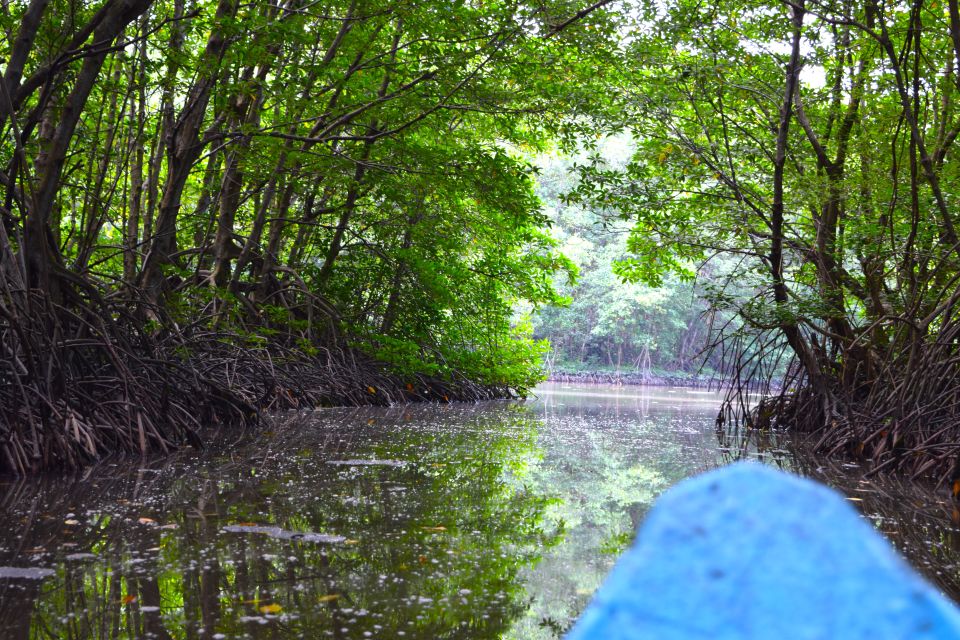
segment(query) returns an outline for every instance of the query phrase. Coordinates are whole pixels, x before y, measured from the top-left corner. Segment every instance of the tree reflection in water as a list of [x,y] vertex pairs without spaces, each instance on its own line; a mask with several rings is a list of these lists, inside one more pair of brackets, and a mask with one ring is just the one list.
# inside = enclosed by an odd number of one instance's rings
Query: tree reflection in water
[[[543,516],[549,500],[513,481],[536,446],[535,418],[520,406],[496,405],[481,407],[332,411],[320,423],[307,413],[290,417],[283,426],[225,454],[187,455],[144,467],[124,462],[92,469],[85,480],[30,480],[3,484],[2,521],[12,525],[1,537],[0,565],[53,567],[57,574],[43,581],[0,580],[0,629],[4,637],[57,638],[321,637],[498,638],[527,607],[527,596],[517,574],[560,538],[558,531],[544,531]],[[297,536],[297,532],[338,534],[345,540],[331,545]],[[287,534],[271,537],[247,524],[279,526]],[[328,464],[332,460],[402,461],[406,464]],[[445,428],[454,413],[460,428]]]
[[759,431],[720,429],[717,433],[723,463],[746,459],[752,459],[812,478],[842,492],[860,512],[909,562],[916,569],[954,601],[960,603],[960,512],[944,488],[936,489],[930,480],[913,480],[896,476],[871,473],[869,466],[840,459],[829,459],[813,453],[807,443],[790,439],[786,433],[771,430]]
[[[736,458],[749,457],[797,471],[840,487],[910,560],[955,599],[960,595],[960,554],[950,498],[921,485],[866,478],[859,468],[825,464],[771,431],[747,439],[714,430],[718,395],[661,389],[542,387],[540,399],[523,405],[504,403],[322,411],[289,415],[282,426],[202,455],[186,453],[145,465],[133,460],[101,465],[78,479],[30,479],[0,485],[0,577],[3,567],[47,567],[57,572],[44,580],[0,579],[0,638],[400,638],[545,639],[559,637],[583,609],[659,493],[686,476]],[[328,544],[321,535],[341,536]]]

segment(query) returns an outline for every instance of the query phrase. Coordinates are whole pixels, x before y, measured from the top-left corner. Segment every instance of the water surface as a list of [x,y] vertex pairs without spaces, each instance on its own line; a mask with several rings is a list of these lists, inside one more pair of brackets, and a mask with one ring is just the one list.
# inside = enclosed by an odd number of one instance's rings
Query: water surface
[[[275,428],[239,437],[207,453],[186,452],[151,462],[125,460],[92,467],[82,477],[32,479],[0,483],[0,592],[0,637],[7,638],[542,638],[559,638],[585,606],[657,495],[677,481],[730,460],[739,453],[719,444],[713,423],[720,398],[713,393],[663,389],[544,385],[530,402],[323,410],[286,414]],[[825,479],[843,488],[885,534],[953,598],[959,593],[957,540],[949,500],[921,486],[864,480],[858,469],[809,461],[785,442],[753,444],[744,454]]]

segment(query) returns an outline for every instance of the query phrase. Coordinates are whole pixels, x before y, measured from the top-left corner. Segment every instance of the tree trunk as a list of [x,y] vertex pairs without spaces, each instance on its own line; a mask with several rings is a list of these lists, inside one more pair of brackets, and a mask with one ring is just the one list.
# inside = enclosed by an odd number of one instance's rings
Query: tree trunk
[[[124,281],[128,283],[133,282],[137,272],[138,260],[139,227],[141,214],[143,190],[143,164],[144,156],[143,141],[146,100],[145,90],[146,74],[146,41],[142,40],[138,48],[137,62],[131,68],[130,81],[137,84],[137,97],[136,104],[131,104],[129,111],[130,144],[132,160],[130,171],[130,189],[128,207],[128,214],[125,227],[124,266]],[[144,31],[147,25],[145,20],[140,31]]]
[[199,138],[210,96],[219,76],[221,58],[229,45],[223,30],[223,23],[236,13],[236,0],[219,0],[212,29],[202,57],[208,66],[195,78],[173,130],[171,138],[167,145],[167,178],[157,212],[156,230],[140,276],[140,286],[144,291],[147,304],[156,304],[162,295],[164,278],[162,267],[173,263],[173,256],[177,248],[177,217],[180,210],[182,195],[193,167],[201,155],[205,142]]
[[[54,300],[58,302],[60,295],[58,284],[51,279],[54,266],[62,261],[58,247],[54,244],[49,223],[59,190],[60,180],[70,143],[84,107],[108,53],[107,48],[103,47],[85,57],[72,90],[66,99],[51,136],[41,143],[44,152],[38,157],[36,165],[38,176],[36,195],[24,227],[24,253],[27,264],[28,285],[48,291]],[[94,32],[94,41],[100,43],[112,43],[127,26],[149,8],[152,0],[119,0],[104,17]]]

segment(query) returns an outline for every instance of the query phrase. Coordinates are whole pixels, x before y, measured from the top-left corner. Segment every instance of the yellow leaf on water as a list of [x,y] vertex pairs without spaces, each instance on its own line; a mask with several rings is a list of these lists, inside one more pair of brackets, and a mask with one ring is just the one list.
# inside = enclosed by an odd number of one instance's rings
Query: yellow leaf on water
[[283,610],[279,604],[273,603],[272,604],[264,605],[259,607],[259,612],[266,614],[273,614],[278,613]]
[[127,605],[132,603],[136,601],[137,600],[137,596],[133,595],[127,595],[123,597],[121,601],[123,605]]
[[447,530],[445,526],[433,526],[435,527],[423,526],[422,529],[429,532],[444,532]]
[[370,386],[368,386],[367,389],[369,393],[374,394],[376,393],[376,391],[374,387]]
[[337,600],[341,596],[338,594],[329,594],[318,597],[318,602],[322,603],[329,602]]

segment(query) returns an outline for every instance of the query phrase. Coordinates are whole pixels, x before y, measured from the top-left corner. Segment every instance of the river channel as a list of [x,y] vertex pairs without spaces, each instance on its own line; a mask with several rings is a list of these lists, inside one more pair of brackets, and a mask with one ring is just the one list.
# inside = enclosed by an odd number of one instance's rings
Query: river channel
[[560,637],[588,602],[658,495],[681,479],[745,456],[813,477],[838,487],[911,562],[951,598],[960,599],[960,520],[947,496],[915,484],[865,478],[857,466],[813,460],[784,440],[734,447],[719,443],[713,422],[720,400],[716,393],[662,388],[544,385],[528,401],[307,411],[283,415],[270,430],[221,435],[218,446],[203,452],[186,451],[159,460],[109,460],[76,477],[0,480],[0,638],[411,638],[480,638],[543,639]]

